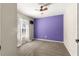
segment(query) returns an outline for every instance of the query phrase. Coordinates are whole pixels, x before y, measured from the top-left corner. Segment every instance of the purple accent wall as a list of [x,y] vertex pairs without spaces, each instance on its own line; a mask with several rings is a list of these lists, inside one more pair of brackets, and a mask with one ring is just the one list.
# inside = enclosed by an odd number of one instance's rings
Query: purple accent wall
[[57,16],[53,16],[42,18],[35,18],[34,23],[34,38],[44,39],[53,40],[59,41],[63,41],[63,15],[55,15]]

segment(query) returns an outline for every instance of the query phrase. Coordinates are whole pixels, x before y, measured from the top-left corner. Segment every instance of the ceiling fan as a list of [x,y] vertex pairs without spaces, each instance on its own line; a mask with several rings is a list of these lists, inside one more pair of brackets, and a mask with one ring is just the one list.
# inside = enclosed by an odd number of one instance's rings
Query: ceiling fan
[[48,10],[48,6],[52,4],[50,3],[39,3],[40,7],[39,9],[34,9],[37,11],[44,11]]

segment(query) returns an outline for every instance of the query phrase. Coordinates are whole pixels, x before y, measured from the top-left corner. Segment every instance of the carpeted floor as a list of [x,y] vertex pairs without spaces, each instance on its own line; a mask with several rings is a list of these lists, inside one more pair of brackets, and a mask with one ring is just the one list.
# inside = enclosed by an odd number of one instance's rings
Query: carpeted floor
[[36,40],[37,41],[33,41],[25,44],[19,48],[18,49],[18,55],[23,56],[70,56],[70,55],[65,47],[63,43],[53,42],[42,41]]

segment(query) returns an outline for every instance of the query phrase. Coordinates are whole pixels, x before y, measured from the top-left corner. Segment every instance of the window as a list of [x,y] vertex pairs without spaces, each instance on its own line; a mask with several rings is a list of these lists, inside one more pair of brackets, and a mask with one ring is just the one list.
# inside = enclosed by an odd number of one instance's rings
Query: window
[[18,23],[17,26],[18,24],[17,28],[18,27],[17,31],[18,29],[17,34],[17,39],[18,43],[17,46],[20,46],[25,43],[29,41],[30,40],[29,37],[29,21],[25,19],[19,18],[18,19]]

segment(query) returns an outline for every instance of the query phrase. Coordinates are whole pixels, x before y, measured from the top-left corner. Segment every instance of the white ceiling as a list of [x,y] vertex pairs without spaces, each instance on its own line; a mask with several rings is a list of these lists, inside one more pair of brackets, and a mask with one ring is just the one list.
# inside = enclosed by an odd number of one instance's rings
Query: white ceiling
[[63,14],[64,12],[65,4],[59,3],[52,3],[52,4],[48,6],[48,10],[43,12],[45,14],[41,14],[41,12],[39,11],[34,10],[37,9],[39,10],[40,6],[39,4],[35,3],[19,3],[18,5],[17,3],[17,8],[19,12],[23,13],[25,15],[32,16],[30,17],[37,18],[46,17],[56,15]]

